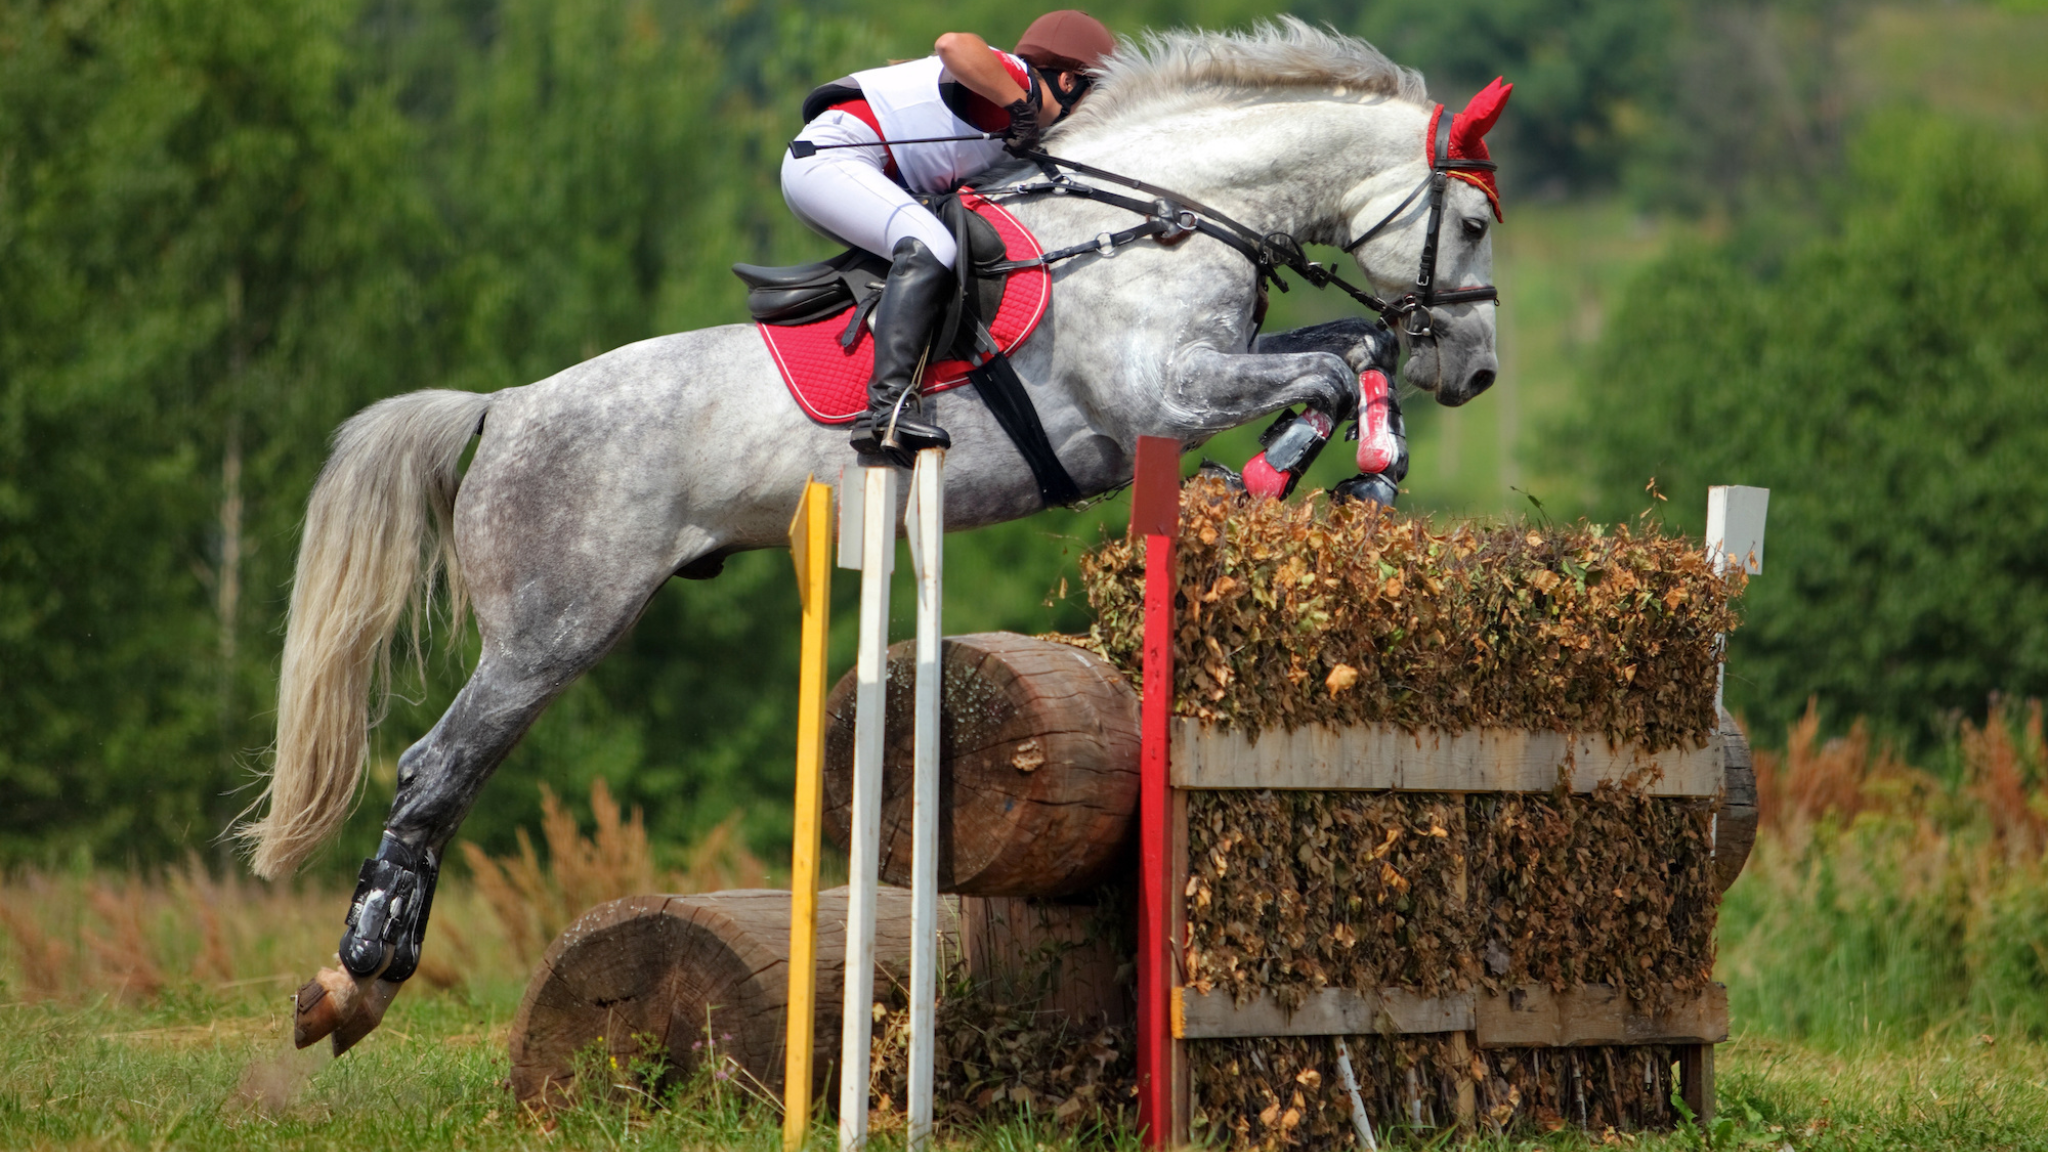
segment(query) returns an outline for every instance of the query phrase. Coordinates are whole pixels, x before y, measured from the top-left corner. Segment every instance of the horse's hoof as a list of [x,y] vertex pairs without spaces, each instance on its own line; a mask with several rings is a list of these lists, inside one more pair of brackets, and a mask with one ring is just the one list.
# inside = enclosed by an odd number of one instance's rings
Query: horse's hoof
[[333,1053],[338,1058],[380,1025],[385,1012],[401,987],[398,983],[378,979],[365,984],[356,1000],[354,1012],[335,1029],[332,1036]]
[[1338,484],[1331,492],[1335,503],[1353,501],[1393,507],[1398,497],[1398,486],[1384,474],[1360,474]]
[[323,969],[294,994],[295,1009],[293,1034],[295,1047],[303,1049],[334,1032],[351,1013],[357,998],[355,982],[344,973],[334,969]]
[[1201,478],[1213,479],[1222,481],[1228,490],[1235,494],[1243,494],[1247,490],[1243,476],[1238,472],[1219,462],[1205,458],[1202,462],[1197,474]]

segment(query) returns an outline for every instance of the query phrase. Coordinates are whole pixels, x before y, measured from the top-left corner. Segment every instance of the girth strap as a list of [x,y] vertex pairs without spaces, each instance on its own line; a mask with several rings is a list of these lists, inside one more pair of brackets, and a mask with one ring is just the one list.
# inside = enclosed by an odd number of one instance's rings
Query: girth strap
[[995,353],[970,370],[967,376],[996,421],[1018,449],[1031,471],[1046,507],[1071,505],[1083,498],[1083,493],[1059,460],[1024,386],[1005,354]]

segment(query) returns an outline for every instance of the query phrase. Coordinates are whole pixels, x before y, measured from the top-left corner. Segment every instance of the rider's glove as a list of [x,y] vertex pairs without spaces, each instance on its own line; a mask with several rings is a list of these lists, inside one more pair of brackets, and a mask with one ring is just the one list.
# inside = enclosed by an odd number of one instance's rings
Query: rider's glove
[[1036,101],[1028,96],[1011,103],[1005,109],[1010,119],[1009,126],[1004,134],[1004,148],[1014,155],[1022,155],[1037,145],[1044,133],[1039,118],[1039,109]]

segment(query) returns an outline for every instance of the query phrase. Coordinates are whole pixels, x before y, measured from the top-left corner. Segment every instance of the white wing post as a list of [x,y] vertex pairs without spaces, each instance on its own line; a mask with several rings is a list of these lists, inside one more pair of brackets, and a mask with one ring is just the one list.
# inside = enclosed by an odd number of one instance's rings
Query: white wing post
[[930,1142],[934,1107],[935,1012],[938,935],[936,877],[938,855],[940,652],[943,554],[943,449],[928,449],[918,453],[906,517],[917,594],[914,735],[913,857],[908,1092],[908,1149],[921,1152]]
[[[1706,550],[1716,575],[1724,574],[1730,567],[1740,565],[1750,576],[1761,573],[1769,490],[1764,488],[1731,485],[1710,487],[1705,538]],[[1717,672],[1716,709],[1720,712],[1725,671],[1725,661]],[[1724,635],[1716,640],[1717,651],[1726,646]]]
[[[867,1142],[876,910],[888,633],[889,587],[893,566],[895,538],[896,471],[889,467],[849,468],[842,474],[840,564],[863,572],[857,657],[855,761],[850,829],[849,870],[839,1120],[840,1152],[860,1152]],[[857,478],[861,486],[860,500],[846,490],[848,481]]]

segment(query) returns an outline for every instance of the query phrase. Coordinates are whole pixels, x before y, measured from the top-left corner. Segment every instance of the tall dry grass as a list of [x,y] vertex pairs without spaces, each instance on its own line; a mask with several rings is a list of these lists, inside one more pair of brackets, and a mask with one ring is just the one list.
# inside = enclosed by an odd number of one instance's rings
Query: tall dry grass
[[[80,1002],[105,997],[143,1005],[174,995],[288,991],[333,957],[351,890],[333,882],[264,882],[235,873],[215,875],[195,856],[179,867],[123,874],[22,871],[0,881],[0,1005],[28,1001]],[[465,841],[461,846],[464,864],[443,874],[417,982],[439,989],[456,989],[478,981],[521,984],[548,943],[589,906],[618,897],[656,892],[683,893],[769,884],[769,869],[737,838],[738,813],[674,856],[674,867],[659,867],[638,809],[624,816],[601,778],[591,788],[593,826],[587,835],[572,812],[549,790],[542,788],[541,852],[522,828],[516,855],[494,858]]]
[[726,889],[769,886],[769,870],[736,836],[741,813],[735,812],[684,853],[681,868],[658,871],[649,849],[642,811],[637,807],[625,818],[602,777],[592,785],[593,833],[585,838],[572,814],[546,786],[542,785],[542,835],[548,854],[544,864],[525,828],[517,830],[519,854],[495,859],[467,841],[460,846],[476,886],[519,958],[532,964],[569,923],[592,906],[613,899],[656,892],[683,894]]
[[[156,1002],[169,995],[226,994],[242,988],[263,994],[288,991],[333,956],[350,892],[337,884],[259,882],[234,874],[215,876],[195,859],[183,866],[147,874],[21,872],[0,883],[0,1003],[31,1001],[81,1002],[107,996],[136,1005]],[[426,985],[447,990],[480,978],[507,980],[520,978],[519,961],[497,927],[494,914],[459,878],[437,896],[432,936],[418,974]]]
[[1910,764],[1857,723],[1846,735],[1821,741],[1815,708],[1790,728],[1783,751],[1758,751],[1757,766],[1761,826],[1756,852],[1722,907],[1720,961],[1738,1026],[1835,1041],[1883,1035],[1911,1039],[1932,1032],[2048,1034],[2048,749],[2044,749],[2042,702],[1994,699],[1983,722],[1962,721],[1940,772]]

